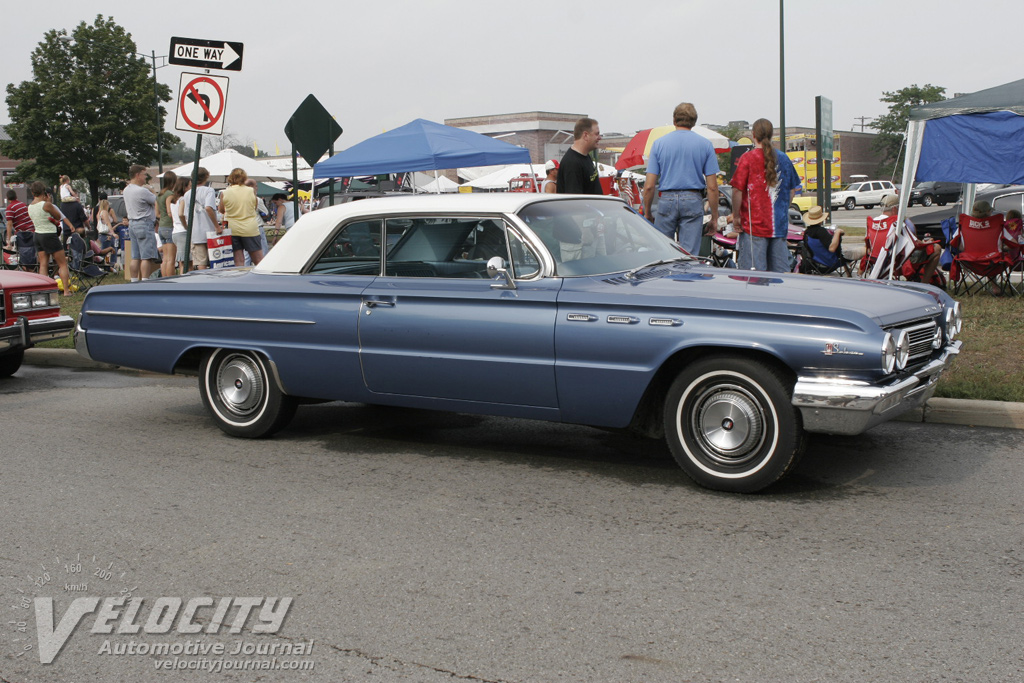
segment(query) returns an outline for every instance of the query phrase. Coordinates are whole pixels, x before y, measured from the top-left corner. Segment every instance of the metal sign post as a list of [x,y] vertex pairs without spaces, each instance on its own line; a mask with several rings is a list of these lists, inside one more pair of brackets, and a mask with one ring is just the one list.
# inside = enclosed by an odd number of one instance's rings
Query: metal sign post
[[831,211],[831,174],[832,160],[834,153],[834,137],[832,117],[832,100],[818,95],[815,99],[816,119],[816,139],[818,143],[817,168],[817,178],[818,182],[817,195],[817,203],[826,211]]

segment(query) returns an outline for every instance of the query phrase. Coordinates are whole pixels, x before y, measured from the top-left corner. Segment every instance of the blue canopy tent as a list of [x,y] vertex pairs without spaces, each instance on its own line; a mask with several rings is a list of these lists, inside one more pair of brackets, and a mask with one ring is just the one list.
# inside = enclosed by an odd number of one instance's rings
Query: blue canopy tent
[[1024,184],[1024,79],[943,101],[911,108],[906,137],[906,154],[904,162],[903,183],[896,226],[903,226],[911,188],[916,180],[959,182],[965,184],[962,206],[970,208],[974,200],[976,183]]
[[373,137],[314,165],[313,178],[331,178],[447,169],[468,166],[482,166],[521,163],[531,163],[529,150],[472,131],[447,126],[422,119],[417,119],[407,124]]

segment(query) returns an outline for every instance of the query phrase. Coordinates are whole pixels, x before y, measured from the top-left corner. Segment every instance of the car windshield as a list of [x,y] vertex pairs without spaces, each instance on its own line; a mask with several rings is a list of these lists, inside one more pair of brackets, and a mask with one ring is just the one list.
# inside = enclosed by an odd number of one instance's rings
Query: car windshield
[[563,276],[588,276],[635,270],[654,263],[690,259],[682,249],[622,202],[582,199],[533,203],[522,209],[518,215],[532,229],[548,248],[556,264],[557,274]]

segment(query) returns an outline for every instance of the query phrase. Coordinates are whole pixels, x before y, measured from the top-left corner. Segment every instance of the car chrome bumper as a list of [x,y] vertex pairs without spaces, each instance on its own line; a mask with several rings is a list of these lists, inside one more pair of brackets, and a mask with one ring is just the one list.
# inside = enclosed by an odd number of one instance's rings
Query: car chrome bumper
[[18,318],[13,324],[0,330],[0,351],[22,348],[29,348],[37,343],[67,336],[75,327],[74,318],[62,315],[50,318],[30,320],[22,316]]
[[940,357],[929,362],[910,376],[882,385],[856,381],[844,381],[826,378],[799,377],[794,388],[792,403],[801,410],[804,429],[809,432],[819,432],[851,435],[858,434],[882,422],[892,419],[909,410],[922,406],[934,393],[938,378],[960,352],[962,342],[956,341],[947,346]]
[[74,334],[74,345],[76,350],[80,355],[89,360],[93,360],[89,354],[85,330],[80,323],[75,327]]

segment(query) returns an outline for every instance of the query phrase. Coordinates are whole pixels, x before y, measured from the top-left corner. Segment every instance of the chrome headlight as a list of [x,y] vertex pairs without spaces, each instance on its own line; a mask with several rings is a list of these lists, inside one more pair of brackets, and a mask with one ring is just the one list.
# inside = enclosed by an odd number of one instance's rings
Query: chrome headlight
[[887,332],[884,337],[881,352],[881,363],[883,374],[891,374],[894,370],[896,362],[897,347],[896,342],[891,333]]
[[11,298],[12,304],[12,312],[19,313],[35,309],[39,309],[59,307],[60,303],[59,294],[57,290],[52,291],[34,292],[21,292],[12,294]]
[[943,342],[943,336],[942,327],[936,326],[931,345],[933,349],[941,349]]
[[910,344],[909,333],[905,330],[900,329],[896,338],[896,352],[895,365],[898,370],[904,370],[909,359],[910,351]]
[[962,331],[962,321],[961,304],[957,300],[952,307],[946,309],[945,319],[947,334],[949,341],[953,341],[957,335]]

